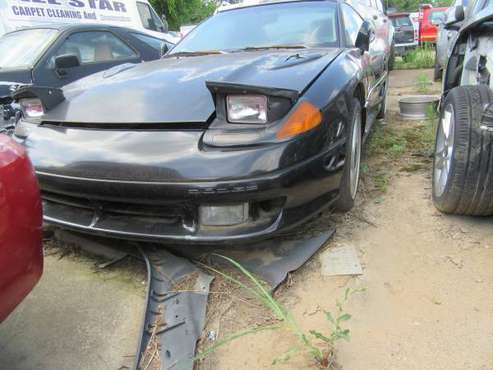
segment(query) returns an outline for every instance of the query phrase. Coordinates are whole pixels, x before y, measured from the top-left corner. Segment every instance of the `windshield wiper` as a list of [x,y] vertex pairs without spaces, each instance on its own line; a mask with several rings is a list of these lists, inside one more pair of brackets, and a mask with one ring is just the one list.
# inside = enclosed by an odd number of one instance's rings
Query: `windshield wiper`
[[288,44],[286,45],[277,45],[261,46],[257,47],[251,46],[244,47],[244,48],[236,49],[233,51],[254,51],[259,50],[280,49],[304,49],[307,47],[303,45],[296,45]]
[[164,58],[169,57],[191,56],[211,55],[212,54],[223,54],[227,53],[221,50],[204,50],[202,51],[185,51],[173,53],[168,54],[164,56]]

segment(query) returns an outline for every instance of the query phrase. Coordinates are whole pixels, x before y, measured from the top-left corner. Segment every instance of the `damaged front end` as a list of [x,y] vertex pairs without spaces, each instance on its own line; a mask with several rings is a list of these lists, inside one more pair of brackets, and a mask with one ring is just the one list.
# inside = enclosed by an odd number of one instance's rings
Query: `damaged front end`
[[[215,112],[206,124],[140,123],[80,123],[54,120],[49,112],[68,109],[63,91],[59,89],[28,87],[17,90],[15,97],[22,107],[23,117],[15,127],[15,137],[29,149],[41,185],[45,221],[68,229],[126,239],[168,241],[190,243],[247,242],[268,237],[280,231],[297,225],[327,206],[336,198],[342,169],[343,143],[327,146],[336,136],[337,126],[327,125],[318,108],[314,108],[307,100],[298,98],[298,91],[225,83],[206,82],[215,106]],[[266,97],[266,113],[252,113],[248,106],[246,120],[266,120],[261,123],[231,123],[231,113],[226,109],[232,97],[239,97],[234,113],[250,102],[244,97]],[[299,112],[302,118],[293,119]]]

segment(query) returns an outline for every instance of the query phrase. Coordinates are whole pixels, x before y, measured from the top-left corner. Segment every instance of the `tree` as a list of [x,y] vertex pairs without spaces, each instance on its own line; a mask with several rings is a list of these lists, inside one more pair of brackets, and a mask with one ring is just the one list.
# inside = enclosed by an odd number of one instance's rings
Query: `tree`
[[196,24],[214,13],[216,6],[215,1],[211,0],[150,0],[151,4],[159,14],[165,14],[170,30],[179,30],[181,25],[190,24]]
[[397,11],[401,11],[416,12],[419,10],[419,5],[423,3],[427,3],[431,4],[436,7],[449,6],[451,5],[452,0],[428,0],[430,1],[422,0],[385,0],[387,7],[395,8]]

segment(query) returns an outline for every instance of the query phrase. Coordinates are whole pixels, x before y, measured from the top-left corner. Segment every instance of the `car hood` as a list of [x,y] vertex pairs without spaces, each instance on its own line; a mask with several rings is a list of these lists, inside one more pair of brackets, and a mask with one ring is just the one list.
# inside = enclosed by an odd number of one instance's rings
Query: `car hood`
[[211,94],[206,86],[206,81],[232,83],[246,85],[291,89],[301,94],[329,63],[340,54],[341,50],[336,48],[324,49],[243,52],[197,56],[175,57],[169,56],[160,60],[133,65],[125,64],[85,78],[66,86],[63,90],[66,99],[46,114],[44,119],[48,121],[96,123],[159,123],[206,122],[214,112],[214,103]]

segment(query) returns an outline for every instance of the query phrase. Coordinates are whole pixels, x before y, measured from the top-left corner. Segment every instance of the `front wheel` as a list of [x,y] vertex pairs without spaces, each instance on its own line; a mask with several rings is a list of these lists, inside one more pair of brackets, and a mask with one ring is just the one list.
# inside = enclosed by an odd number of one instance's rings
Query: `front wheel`
[[436,136],[433,167],[432,197],[436,208],[445,213],[464,215],[493,215],[493,183],[492,179],[493,164],[491,159],[493,155],[493,139],[492,134],[487,128],[491,120],[488,113],[483,119],[483,110],[493,102],[493,92],[486,86],[460,86],[451,90],[444,101]]
[[362,138],[362,132],[361,105],[358,99],[354,98],[352,102],[351,112],[352,112],[350,124],[347,135],[346,148],[346,155],[344,169],[339,191],[339,197],[335,204],[335,208],[339,211],[346,212],[353,208],[359,184],[361,154]]

